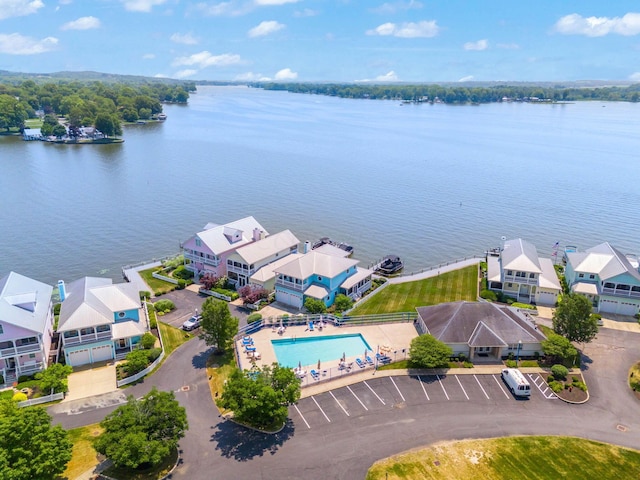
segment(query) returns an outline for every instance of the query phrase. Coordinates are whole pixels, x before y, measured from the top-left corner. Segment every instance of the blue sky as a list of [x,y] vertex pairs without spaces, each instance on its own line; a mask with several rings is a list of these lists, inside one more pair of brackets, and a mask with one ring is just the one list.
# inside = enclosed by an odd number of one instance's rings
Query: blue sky
[[525,1],[509,0],[202,0],[0,0],[0,70],[42,72],[91,70],[111,73],[169,77],[196,80],[252,80],[370,82],[390,81],[405,82],[627,80],[640,81],[640,3],[636,0]]

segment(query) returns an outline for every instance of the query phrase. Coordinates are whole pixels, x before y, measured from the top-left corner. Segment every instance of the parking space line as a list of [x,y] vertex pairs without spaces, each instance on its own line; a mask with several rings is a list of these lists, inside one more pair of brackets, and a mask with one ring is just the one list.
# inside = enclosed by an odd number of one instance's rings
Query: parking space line
[[483,388],[476,375],[474,374],[473,376],[476,380],[477,382],[484,394],[487,399],[491,399],[490,398],[484,388]]
[[499,387],[502,391],[506,398],[509,398],[509,396],[503,387],[500,383],[495,375],[492,375],[492,376],[496,382]]
[[[533,374],[528,374],[529,377],[541,393],[546,399],[556,399],[557,395],[552,391],[548,394],[547,393],[550,389],[547,384],[546,388],[542,389],[542,386],[545,386],[545,381],[540,375],[536,375],[535,380]],[[539,386],[537,382],[538,378],[541,381]]]
[[305,418],[302,414],[298,408],[296,404],[293,405],[296,410],[308,428],[309,429],[311,428]]
[[420,376],[418,374],[418,377],[417,377],[420,382],[420,384],[422,387],[424,393],[428,401],[430,401],[429,395],[428,394],[424,385],[424,383]]
[[346,409],[340,403],[334,395],[332,391],[329,391],[330,395],[333,397],[336,402],[344,412],[347,416],[350,416]]
[[352,394],[356,399],[362,406],[367,412],[368,410],[368,409],[362,401],[360,400],[349,386],[346,386],[346,387]]
[[402,393],[393,379],[392,375],[391,377],[389,377],[397,390],[400,396],[401,397],[403,402],[407,401],[405,399],[405,398]]
[[441,380],[439,375],[436,375],[436,379],[437,378],[444,393],[447,399],[447,400],[451,400],[450,399],[447,393]]
[[469,400],[469,398],[459,379],[457,375],[454,375],[454,377],[455,377],[467,400]]
[[362,381],[381,402],[383,405],[387,405],[386,404],[382,398],[372,389],[366,381]]
[[331,421],[324,411],[320,406],[313,395],[311,398],[319,409],[328,422],[330,423]]

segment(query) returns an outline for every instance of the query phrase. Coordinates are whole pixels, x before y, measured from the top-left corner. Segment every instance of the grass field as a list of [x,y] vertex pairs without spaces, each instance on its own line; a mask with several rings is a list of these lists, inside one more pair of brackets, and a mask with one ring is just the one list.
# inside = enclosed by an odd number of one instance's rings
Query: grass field
[[390,285],[351,312],[350,316],[413,311],[416,307],[432,305],[441,303],[465,300],[474,302],[477,298],[478,272],[478,266],[474,265],[450,272],[427,279],[416,281]]
[[561,478],[574,478],[579,479],[596,478],[600,480],[637,478],[640,467],[640,452],[615,446],[572,437],[508,437],[486,440],[473,440],[439,444],[420,450],[416,450],[376,462],[367,474],[366,480],[398,480],[449,479],[453,480],[476,479],[491,480],[521,478],[532,480],[553,480]]
[[193,338],[192,334],[162,322],[158,322],[158,326],[164,343],[165,353],[165,359],[177,348],[184,343]]
[[149,287],[154,293],[154,295],[161,295],[169,292],[175,290],[176,285],[159,279],[154,278],[152,275],[153,272],[158,270],[158,267],[154,267],[146,270],[142,270],[138,272],[142,278]]
[[224,386],[230,374],[236,366],[233,351],[229,350],[223,355],[211,355],[207,360],[207,364],[206,368],[209,381],[209,385],[212,397],[215,401],[220,398],[224,389]]
[[98,465],[97,453],[93,447],[93,440],[102,433],[103,429],[97,424],[93,424],[87,426],[69,430],[69,438],[73,444],[72,457],[62,477],[69,480],[73,480],[77,478],[82,474]]

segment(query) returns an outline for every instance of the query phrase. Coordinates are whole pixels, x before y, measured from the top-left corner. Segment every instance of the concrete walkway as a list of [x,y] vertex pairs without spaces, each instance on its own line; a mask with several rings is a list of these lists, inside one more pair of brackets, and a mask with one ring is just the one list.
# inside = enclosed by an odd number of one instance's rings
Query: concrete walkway
[[155,297],[153,293],[153,289],[150,288],[142,278],[138,272],[142,270],[145,270],[162,265],[160,261],[156,261],[148,264],[142,265],[123,270],[123,273],[126,279],[131,283],[135,284],[138,291],[147,291],[151,292],[151,296]]
[[478,265],[482,259],[480,258],[471,258],[463,260],[444,264],[440,266],[429,269],[416,273],[410,275],[393,277],[389,278],[389,284],[396,284],[410,282],[438,276],[440,273],[444,273],[464,268],[471,265]]

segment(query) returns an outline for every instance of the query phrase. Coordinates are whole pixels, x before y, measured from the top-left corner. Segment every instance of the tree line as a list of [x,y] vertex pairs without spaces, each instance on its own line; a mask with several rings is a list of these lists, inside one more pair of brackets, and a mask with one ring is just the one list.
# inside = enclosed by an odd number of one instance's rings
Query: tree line
[[162,102],[187,103],[191,87],[180,84],[152,83],[144,84],[128,84],[72,81],[66,82],[50,82],[38,84],[32,80],[26,80],[16,84],[0,83],[0,129],[10,130],[14,129],[23,130],[27,119],[49,114],[53,119],[63,115],[70,127],[95,126],[100,130],[99,125],[105,126],[113,125],[112,134],[119,134],[121,122],[132,122],[149,119],[162,112]]
[[436,84],[404,85],[339,84],[298,83],[257,83],[252,86],[269,90],[282,90],[294,93],[303,93],[333,96],[356,99],[381,99],[420,102],[438,102],[450,104],[472,104],[508,101],[536,101],[567,102],[587,100],[639,102],[640,98],[640,85],[601,87],[578,87],[527,85],[465,86],[445,86]]

